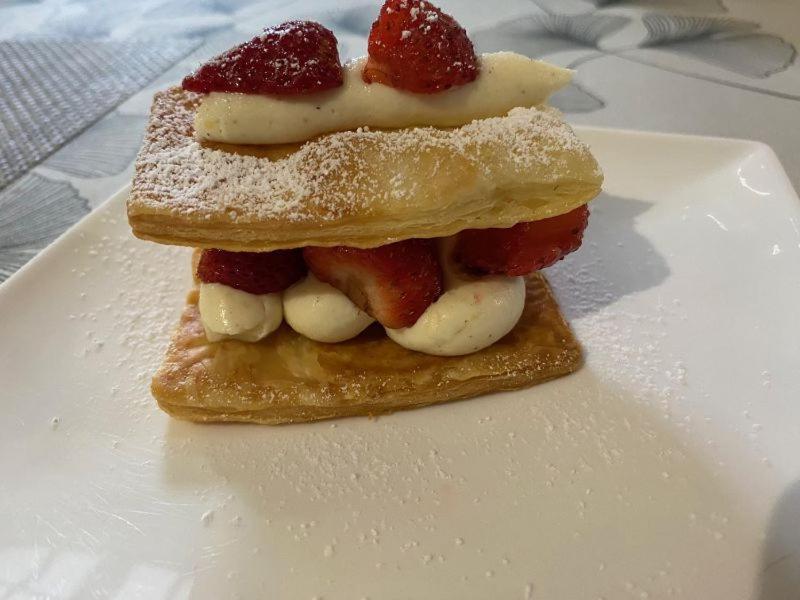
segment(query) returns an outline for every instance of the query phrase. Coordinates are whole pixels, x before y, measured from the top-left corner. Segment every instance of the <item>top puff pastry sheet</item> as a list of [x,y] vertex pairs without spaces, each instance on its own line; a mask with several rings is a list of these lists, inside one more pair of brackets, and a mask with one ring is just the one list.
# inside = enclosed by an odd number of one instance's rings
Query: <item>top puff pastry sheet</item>
[[448,236],[468,228],[504,227],[563,214],[587,202],[599,193],[603,175],[588,148],[552,108],[514,108],[507,116],[480,120],[448,130],[428,127],[394,130],[362,130],[332,133],[295,146],[246,146],[200,143],[193,136],[193,117],[202,97],[176,87],[156,94],[143,147],[137,159],[135,179],[128,203],[128,218],[136,236],[161,243],[242,251],[263,251],[312,245],[374,247],[404,239]]

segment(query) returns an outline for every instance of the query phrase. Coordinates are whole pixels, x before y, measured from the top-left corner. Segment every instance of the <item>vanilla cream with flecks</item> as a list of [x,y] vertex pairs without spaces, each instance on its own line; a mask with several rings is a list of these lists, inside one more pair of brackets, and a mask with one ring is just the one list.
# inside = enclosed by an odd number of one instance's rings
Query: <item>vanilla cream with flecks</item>
[[335,89],[307,95],[289,96],[212,92],[203,98],[195,117],[195,136],[200,140],[226,143],[267,145],[303,142],[323,134],[366,127],[390,129],[421,126],[450,127],[464,125],[478,119],[503,116],[514,107],[531,107],[543,104],[552,93],[568,84],[572,77],[572,71],[511,52],[486,53],[479,57],[480,72],[475,81],[432,94],[413,93],[377,83],[366,84],[361,75],[367,57],[355,59],[343,66],[343,85]]
[[[199,306],[201,319],[209,341],[232,339],[255,342],[266,337],[280,326],[283,320],[298,333],[319,342],[334,343],[354,338],[375,321],[353,303],[343,292],[317,279],[310,272],[307,277],[281,293],[260,295],[252,294],[220,284],[201,283]],[[472,353],[489,346],[507,334],[518,322],[525,305],[525,278],[502,276],[471,277],[463,273],[453,261],[451,253],[454,238],[444,238],[439,241],[439,254],[444,276],[444,293],[428,307],[414,325],[401,329],[386,329],[387,335],[398,344],[411,350],[439,356],[458,356]]]

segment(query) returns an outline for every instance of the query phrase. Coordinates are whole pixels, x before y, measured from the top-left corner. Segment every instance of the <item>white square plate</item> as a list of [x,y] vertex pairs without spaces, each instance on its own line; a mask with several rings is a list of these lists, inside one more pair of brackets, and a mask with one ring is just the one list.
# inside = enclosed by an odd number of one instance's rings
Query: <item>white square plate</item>
[[744,141],[582,129],[608,176],[604,194],[595,203],[584,247],[547,273],[588,355],[579,373],[521,392],[501,394],[369,420],[361,418],[286,427],[202,426],[172,420],[158,410],[147,389],[182,305],[189,282],[188,252],[134,240],[128,231],[121,192],[0,287],[0,489],[0,598],[278,598],[371,599],[412,598],[705,598],[776,600],[795,596],[800,579],[800,204],[770,148]]

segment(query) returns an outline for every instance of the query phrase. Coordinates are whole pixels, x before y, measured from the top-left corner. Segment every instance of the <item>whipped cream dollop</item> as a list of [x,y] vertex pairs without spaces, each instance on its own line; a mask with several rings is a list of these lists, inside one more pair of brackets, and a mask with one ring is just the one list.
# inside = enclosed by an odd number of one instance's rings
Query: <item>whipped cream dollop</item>
[[523,277],[487,276],[476,278],[461,272],[452,260],[451,253],[453,238],[446,238],[440,241],[440,259],[444,275],[444,294],[428,308],[413,326],[401,329],[386,329],[387,335],[395,342],[409,349],[429,354],[443,356],[455,356],[469,354],[490,346],[512,330],[521,317],[525,304],[526,289]]
[[361,74],[367,57],[353,60],[343,67],[343,86],[330,91],[300,96],[275,96],[213,92],[203,98],[195,117],[195,134],[199,140],[238,144],[277,144],[301,142],[325,133],[352,130],[360,127],[397,128],[423,126],[446,127],[460,126],[478,119],[502,116],[514,107],[531,107],[544,103],[551,94],[570,82],[572,71],[511,52],[499,52],[480,55],[480,76],[473,82],[433,94],[418,94],[396,89],[386,85],[364,83]]
[[286,322],[298,333],[316,341],[330,343],[341,342],[355,337],[375,320],[361,310],[341,291],[326,283],[320,281],[310,272],[306,278],[287,289],[283,296],[283,309]]
[[208,340],[213,342],[231,338],[251,342],[257,341],[267,336],[279,327],[283,319],[283,307],[280,293],[259,295],[246,292],[218,283],[200,283],[198,306],[202,323]]

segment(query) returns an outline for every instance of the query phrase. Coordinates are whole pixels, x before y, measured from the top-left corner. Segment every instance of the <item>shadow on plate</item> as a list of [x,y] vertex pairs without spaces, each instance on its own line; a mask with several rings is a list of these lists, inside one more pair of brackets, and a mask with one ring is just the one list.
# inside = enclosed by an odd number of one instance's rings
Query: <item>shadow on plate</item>
[[654,205],[641,200],[611,195],[604,192],[590,204],[591,214],[583,245],[579,250],[546,271],[560,302],[563,311],[568,320],[586,316],[614,303],[623,297],[657,286],[667,278],[670,272],[667,263],[650,242],[635,229],[636,219]]

